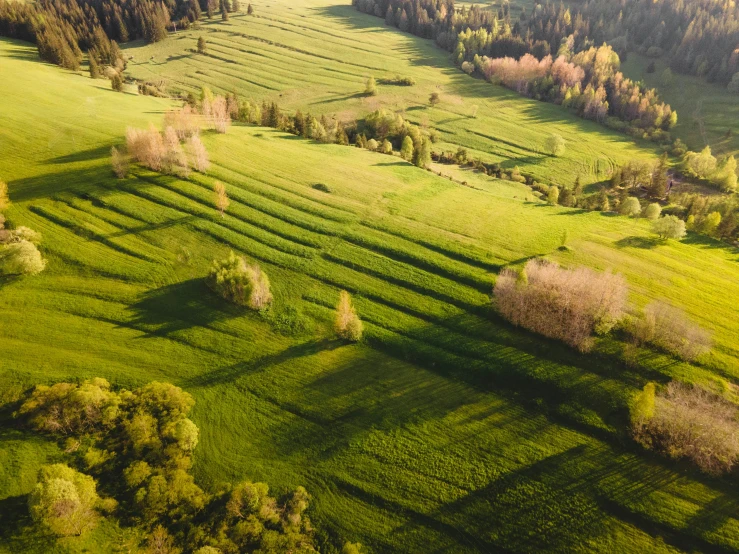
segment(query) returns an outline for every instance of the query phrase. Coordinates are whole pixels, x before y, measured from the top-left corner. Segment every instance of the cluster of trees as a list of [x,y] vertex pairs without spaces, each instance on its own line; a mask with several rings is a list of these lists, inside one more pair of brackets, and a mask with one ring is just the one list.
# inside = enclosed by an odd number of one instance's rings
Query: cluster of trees
[[620,62],[618,54],[609,46],[602,43],[597,48],[587,37],[591,25],[580,16],[573,16],[568,8],[551,4],[539,5],[532,15],[512,24],[506,6],[497,13],[474,6],[455,10],[453,1],[431,0],[354,0],[358,9],[386,17],[387,23],[418,35],[436,39],[441,46],[453,51],[455,61],[467,73],[477,72],[489,79],[497,80],[522,94],[544,101],[553,102],[572,109],[585,118],[607,123],[614,128],[659,141],[667,141],[671,138],[667,132],[677,122],[677,114],[657,96],[656,91],[624,77],[619,70]]
[[608,124],[612,127],[663,141],[670,140],[668,132],[677,122],[677,113],[659,99],[654,89],[647,89],[627,78],[618,70],[620,63],[618,56],[609,45],[597,48],[593,47],[571,56],[559,55],[555,60],[550,54],[540,59],[527,53],[517,60],[511,57],[498,58],[476,57],[474,67],[489,80],[499,82],[521,94],[544,101],[552,102],[573,110],[582,117]]
[[724,240],[739,240],[739,199],[736,195],[728,196],[709,196],[693,193],[681,193],[670,196],[673,205],[670,209],[673,213],[684,220],[688,229]]
[[599,273],[583,267],[569,270],[543,259],[536,259],[528,262],[520,272],[506,268],[496,280],[494,291],[495,302],[500,313],[512,323],[550,338],[555,338],[583,352],[592,348],[592,337],[594,333],[601,334],[609,332],[623,316],[625,312],[628,290],[623,276],[611,273]]
[[180,544],[189,551],[209,554],[245,552],[317,552],[312,526],[305,514],[311,499],[303,486],[278,498],[270,496],[267,484],[246,481],[222,486],[214,493],[207,492],[198,485],[190,472],[193,452],[199,441],[199,428],[187,417],[194,404],[193,396],[170,384],[154,382],[134,390],[113,390],[105,379],[94,379],[78,383],[59,383],[52,386],[39,385],[25,398],[16,414],[31,428],[63,441],[76,469],[61,463],[41,468],[38,483],[29,496],[29,508],[32,519],[56,535],[80,535],[92,527],[104,514],[111,514],[139,525],[148,531],[147,552],[181,552]]
[[670,0],[659,2],[652,2],[648,0],[626,0],[619,2],[604,0],[592,0],[582,5],[582,18],[597,23],[591,27],[590,37],[598,44],[607,41],[619,45],[621,49],[632,48],[651,57],[665,56],[673,70],[706,77],[711,82],[729,83],[739,70],[739,7],[736,3],[723,0]]
[[454,52],[457,63],[471,62],[475,56],[519,58],[525,54],[531,54],[540,59],[548,55],[572,54],[609,43],[624,57],[630,48],[656,58],[665,54],[673,70],[707,77],[711,81],[730,83],[739,70],[739,9],[735,3],[722,0],[699,0],[692,2],[673,0],[654,2],[647,0],[626,0],[618,2],[595,0],[583,3],[578,8],[548,0],[535,6],[529,14],[524,7],[518,20],[512,20],[507,2],[502,4],[498,12],[474,5],[455,8],[454,0],[352,0],[359,10],[384,18],[387,24],[422,37],[435,39],[440,46]]
[[22,226],[12,229],[6,229],[7,222],[4,213],[10,205],[7,184],[0,179],[0,276],[32,275],[39,273],[45,269],[46,263],[37,247],[41,240],[41,235],[28,227]]
[[[235,120],[247,123],[270,127],[328,144],[351,145],[386,154],[398,151],[403,158],[419,167],[425,168],[432,162],[431,144],[437,139],[435,131],[423,129],[405,120],[401,115],[386,109],[378,110],[369,114],[361,121],[345,122],[323,115],[319,118],[309,114],[304,114],[299,109],[293,116],[282,110],[277,103],[263,101],[261,104],[239,99],[235,94],[230,94],[225,97],[228,114]],[[197,104],[192,98],[189,102]]]
[[156,42],[166,37],[168,28],[174,25],[180,28],[186,28],[200,17],[201,6],[198,0],[173,0],[165,2],[160,0],[46,0],[33,3],[22,3],[5,0],[0,0],[0,35],[16,38],[36,43],[43,59],[70,69],[78,69],[84,52],[89,52],[91,74],[99,73],[98,64],[106,65],[122,70],[124,62],[117,43],[142,38],[150,42]]
[[192,169],[202,173],[206,172],[210,166],[208,153],[199,136],[199,123],[196,115],[191,112],[189,106],[166,114],[164,122],[165,127],[162,133],[152,125],[146,130],[129,127],[126,132],[126,142],[127,156],[122,154],[115,146],[111,151],[111,165],[118,178],[125,178],[128,171],[128,157],[155,171],[172,174],[186,179]]
[[710,146],[706,146],[701,152],[688,152],[683,156],[682,169],[684,173],[691,177],[705,181],[725,192],[736,192],[738,179],[737,174],[737,163],[734,155],[723,157],[720,161],[712,155]]
[[695,385],[688,385],[674,381],[658,390],[656,384],[650,382],[633,398],[630,411],[632,429],[635,439],[647,448],[654,449],[676,459],[686,458],[708,474],[719,475],[731,471],[739,460],[739,429],[737,425],[739,410],[736,405],[720,396]]

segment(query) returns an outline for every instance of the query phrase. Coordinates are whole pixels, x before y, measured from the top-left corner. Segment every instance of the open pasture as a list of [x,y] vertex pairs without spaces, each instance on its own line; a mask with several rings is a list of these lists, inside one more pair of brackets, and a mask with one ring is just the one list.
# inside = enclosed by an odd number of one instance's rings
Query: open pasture
[[[459,186],[394,158],[346,147],[316,144],[268,129],[234,126],[227,135],[204,135],[215,167],[186,181],[137,169],[123,182],[112,178],[108,149],[121,141],[126,125],[158,124],[169,102],[114,93],[99,83],[37,62],[31,45],[0,41],[0,94],[12,109],[0,137],[0,175],[10,183],[10,221],[40,230],[49,267],[41,276],[2,283],[0,290],[1,381],[8,387],[100,376],[128,387],[154,380],[172,381],[197,397],[194,419],[202,431],[194,470],[205,486],[245,477],[268,481],[277,492],[303,483],[314,497],[311,517],[332,535],[361,542],[376,552],[527,552],[544,549],[561,552],[660,552],[739,549],[738,497],[728,484],[644,454],[624,437],[626,398],[647,380],[676,376],[706,382],[739,377],[736,315],[724,299],[739,296],[737,252],[693,237],[683,243],[655,244],[644,222],[527,202],[528,188],[489,180],[484,191]],[[584,264],[625,273],[635,303],[666,297],[715,333],[716,348],[703,366],[691,366],[644,350],[639,354],[643,369],[629,369],[620,359],[620,343],[603,339],[593,355],[580,355],[559,344],[511,328],[491,312],[489,295],[498,270],[541,254],[566,264]],[[129,532],[111,524],[100,528],[86,542],[72,538],[54,546],[42,537],[25,534],[18,497],[30,488],[35,467],[59,455],[55,447],[28,434],[5,430],[0,440],[1,551],[81,551],[92,544],[112,550],[133,543]],[[270,276],[277,301],[269,315],[246,314],[221,302],[201,283],[212,259],[234,249],[259,262]],[[345,345],[333,339],[329,328],[339,288],[351,291],[367,331],[364,345]],[[313,324],[295,336],[276,332],[288,306],[305,314]],[[224,182],[233,203],[222,220],[211,204],[214,180]],[[558,250],[566,229],[571,251]],[[330,194],[312,188],[317,182],[329,186]]]

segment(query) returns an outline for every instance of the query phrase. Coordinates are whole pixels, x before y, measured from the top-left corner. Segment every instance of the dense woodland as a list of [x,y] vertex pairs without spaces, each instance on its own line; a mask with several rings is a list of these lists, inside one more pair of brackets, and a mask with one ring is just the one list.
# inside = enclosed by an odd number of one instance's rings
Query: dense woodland
[[452,50],[456,47],[459,33],[484,30],[481,36],[484,40],[471,48],[465,44],[466,54],[499,57],[511,56],[518,58],[529,52],[540,59],[548,54],[556,55],[564,45],[573,53],[609,42],[622,57],[629,50],[635,49],[654,57],[666,55],[673,69],[680,72],[706,76],[708,80],[728,83],[739,69],[739,6],[728,0],[670,0],[659,2],[648,0],[591,0],[584,2],[572,2],[573,8],[552,2],[540,3],[529,14],[524,8],[519,18],[512,19],[507,2],[497,11],[474,6],[455,10],[454,0],[354,0],[355,5],[363,11],[385,18],[387,23],[422,37],[433,38],[443,47]]
[[121,68],[123,63],[117,43],[142,38],[150,42],[156,42],[166,37],[167,31],[174,24],[183,29],[201,16],[201,5],[195,0],[175,0],[168,2],[153,0],[134,0],[130,2],[121,0],[44,0],[31,4],[4,0],[0,0],[0,35],[36,43],[43,59],[69,69],[79,69],[83,51],[89,51],[94,62]]

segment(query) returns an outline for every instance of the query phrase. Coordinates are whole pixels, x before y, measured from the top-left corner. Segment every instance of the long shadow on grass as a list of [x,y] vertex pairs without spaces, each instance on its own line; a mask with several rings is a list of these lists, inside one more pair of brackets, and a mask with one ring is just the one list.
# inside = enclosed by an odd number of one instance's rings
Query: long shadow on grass
[[155,336],[164,336],[194,327],[209,327],[217,322],[243,316],[245,311],[225,302],[209,290],[202,279],[193,279],[156,289],[147,293],[129,308],[135,313],[129,325],[144,330]]

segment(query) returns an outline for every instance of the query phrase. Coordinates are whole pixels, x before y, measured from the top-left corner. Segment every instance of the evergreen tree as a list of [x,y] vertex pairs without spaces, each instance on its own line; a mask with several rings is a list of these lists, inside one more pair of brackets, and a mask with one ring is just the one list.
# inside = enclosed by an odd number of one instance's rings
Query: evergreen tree
[[416,167],[425,168],[431,163],[431,151],[430,142],[427,137],[423,137],[414,150],[413,157],[413,162]]
[[249,15],[253,15],[254,11],[253,7],[252,7],[251,3],[249,3],[247,9],[247,14]]
[[101,75],[98,63],[95,54],[92,50],[89,55],[89,71],[91,79],[98,79]]
[[197,49],[198,53],[203,54],[207,52],[205,39],[201,36],[198,38],[197,45]]
[[113,90],[117,92],[122,92],[124,83],[122,76],[118,73],[115,73],[111,78],[111,85]]

